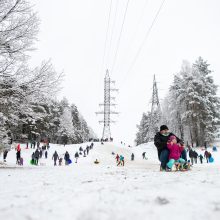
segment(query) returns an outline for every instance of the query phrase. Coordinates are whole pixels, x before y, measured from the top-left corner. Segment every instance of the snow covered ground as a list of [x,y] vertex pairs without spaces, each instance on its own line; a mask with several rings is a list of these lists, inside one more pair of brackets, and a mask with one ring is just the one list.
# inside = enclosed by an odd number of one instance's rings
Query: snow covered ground
[[[90,152],[88,156],[79,158],[79,163],[73,163],[69,166],[54,167],[51,159],[55,148],[61,156],[67,149],[72,159],[79,146],[85,147],[87,144],[66,146],[52,145],[47,160],[43,159],[39,162],[47,166],[32,166],[28,163],[31,157],[33,150],[22,147],[22,156],[24,159],[24,167],[15,167],[15,149],[9,152],[7,160],[8,168],[0,168],[0,220],[52,220],[56,219],[79,220],[132,220],[147,219],[156,220],[160,219],[197,220],[205,219],[214,220],[220,220],[220,150],[212,153],[216,162],[209,164],[196,164],[190,172],[159,172],[159,164],[157,158],[157,153],[155,147],[151,144],[131,148],[117,143],[107,143],[103,146],[96,142],[94,148]],[[125,155],[125,167],[117,167],[112,152]],[[130,161],[130,156],[132,152],[135,154],[135,161]],[[143,160],[141,154],[146,151],[147,160]],[[100,164],[97,165],[93,163],[96,158],[100,160]]]

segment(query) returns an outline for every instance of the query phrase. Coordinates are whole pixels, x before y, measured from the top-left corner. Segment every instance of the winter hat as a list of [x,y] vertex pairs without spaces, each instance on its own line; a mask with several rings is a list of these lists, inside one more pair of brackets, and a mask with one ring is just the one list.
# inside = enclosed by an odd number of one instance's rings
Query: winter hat
[[172,140],[176,139],[176,136],[172,135],[171,137],[170,135],[169,141],[174,141]]
[[160,131],[165,130],[169,130],[167,126],[165,125],[163,125],[160,127]]

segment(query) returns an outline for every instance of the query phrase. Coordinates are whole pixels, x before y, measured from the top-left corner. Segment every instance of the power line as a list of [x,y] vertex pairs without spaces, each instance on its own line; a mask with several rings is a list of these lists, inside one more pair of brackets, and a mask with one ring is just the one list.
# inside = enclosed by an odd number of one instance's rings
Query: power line
[[110,22],[111,15],[112,5],[112,0],[111,0],[110,5],[108,17],[108,21],[106,33],[105,40],[104,51],[102,65],[101,73],[103,70],[105,59],[106,53],[107,43],[109,30]]
[[[147,5],[148,5],[149,0],[145,0],[144,4],[142,8],[142,13],[141,11],[140,16],[136,25],[135,28],[134,32],[131,38],[130,39],[129,44],[128,42],[127,53],[126,53],[127,55],[130,50],[131,46],[136,38],[138,30],[139,30],[140,24],[143,19],[145,10]],[[125,55],[123,58],[123,62],[125,59]],[[117,67],[116,71],[117,73],[117,69],[118,69]]]
[[123,20],[121,28],[119,37],[117,43],[115,55],[113,60],[113,64],[111,70],[112,74],[113,73],[117,57],[118,53],[118,51],[120,44],[122,34],[124,26],[126,16],[128,7],[130,0],[127,0],[127,2],[123,18]]
[[118,10],[118,6],[119,0],[116,0],[116,4],[115,9],[116,7],[113,20],[112,32],[111,30],[110,44],[109,48],[110,48],[108,53],[107,60],[108,62],[109,60],[109,58],[112,46],[112,40],[115,27],[117,14]]
[[140,53],[143,48],[145,43],[148,38],[155,23],[160,13],[160,12],[162,9],[165,2],[165,0],[163,0],[161,3],[161,4],[151,24],[147,31],[141,44],[130,66],[130,67],[125,75],[124,80],[123,79],[122,83],[125,82],[129,75],[132,69],[135,64],[137,59],[140,54]]
[[110,22],[112,7],[112,1],[114,0],[111,0],[109,5],[108,16],[107,27],[105,37],[104,50],[102,59],[102,63],[99,77],[99,87],[101,90],[101,83],[103,78],[105,58],[106,54],[107,43],[109,30]]

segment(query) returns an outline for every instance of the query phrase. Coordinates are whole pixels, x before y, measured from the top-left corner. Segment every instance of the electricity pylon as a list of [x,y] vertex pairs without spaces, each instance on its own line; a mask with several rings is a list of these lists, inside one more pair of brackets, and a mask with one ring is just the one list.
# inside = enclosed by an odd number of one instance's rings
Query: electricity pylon
[[116,122],[112,120],[111,119],[111,115],[114,114],[118,114],[118,112],[112,111],[111,108],[112,106],[116,106],[116,104],[111,102],[113,101],[111,100],[115,100],[115,96],[114,98],[111,94],[111,92],[118,91],[118,89],[112,88],[111,85],[116,83],[110,79],[108,68],[106,71],[106,74],[104,80],[104,103],[98,105],[100,106],[104,106],[104,110],[99,112],[96,112],[96,114],[103,114],[104,116],[104,120],[99,121],[99,123],[103,123],[104,124],[102,136],[102,139],[106,139],[110,140],[111,139],[111,135],[110,124]]
[[156,81],[155,76],[154,74],[153,85],[153,90],[151,104],[151,111],[150,115],[149,124],[147,135],[147,139],[148,141],[152,140],[154,136],[156,131],[157,131],[159,127],[159,123],[161,122],[161,118],[162,114],[159,100],[157,84]]

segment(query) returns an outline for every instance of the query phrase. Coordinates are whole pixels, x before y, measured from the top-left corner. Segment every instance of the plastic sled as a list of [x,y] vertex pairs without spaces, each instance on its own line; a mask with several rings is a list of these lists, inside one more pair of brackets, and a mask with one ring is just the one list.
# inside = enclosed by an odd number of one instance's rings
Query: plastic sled
[[212,157],[210,157],[209,160],[210,163],[214,162],[214,158]]
[[71,164],[72,162],[72,160],[70,158],[68,161],[68,164]]
[[31,165],[35,165],[34,160],[31,159],[30,162]]

